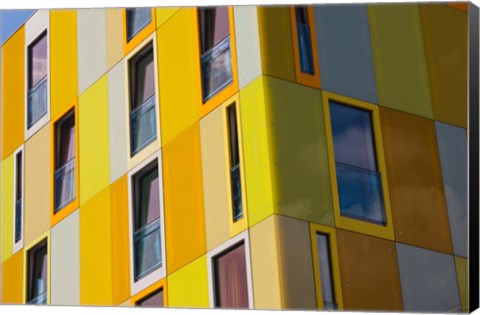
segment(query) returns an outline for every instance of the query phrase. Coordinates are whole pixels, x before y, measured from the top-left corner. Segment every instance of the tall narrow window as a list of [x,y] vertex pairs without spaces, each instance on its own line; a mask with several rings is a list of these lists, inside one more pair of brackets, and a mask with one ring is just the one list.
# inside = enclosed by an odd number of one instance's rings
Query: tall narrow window
[[47,304],[47,258],[47,240],[45,239],[27,252],[27,264],[28,268],[27,273],[27,304]]
[[133,192],[134,196],[133,211],[133,222],[134,230],[133,234],[134,258],[134,281],[138,280],[150,273],[154,270],[160,268],[162,264],[160,210],[159,181],[159,175],[157,162],[155,161],[144,168],[133,176]]
[[323,303],[324,309],[329,310],[336,310],[337,307],[333,285],[333,279],[332,274],[330,254],[329,241],[329,236],[325,234],[317,233],[316,237],[317,239],[318,265],[319,263],[320,276],[322,292]]
[[164,298],[163,289],[160,289],[150,294],[144,298],[140,300],[135,303],[136,306],[147,307],[163,307],[164,305]]
[[76,196],[75,177],[75,115],[73,109],[55,124],[55,163],[54,186],[54,204],[55,213],[74,200]]
[[153,49],[152,43],[150,44],[129,61],[130,93],[130,131],[131,154],[132,156],[138,152],[143,148],[156,139],[155,96],[155,79]]
[[372,126],[372,119],[370,111],[344,105],[334,102],[330,102],[330,112],[336,168],[336,173],[341,215],[382,225],[386,224],[381,177],[377,167],[374,136]]
[[127,38],[127,42],[129,41],[147,25],[151,22],[152,18],[151,17],[151,8],[130,8],[126,10],[126,16]]
[[232,71],[230,44],[230,34],[229,25],[228,8],[227,6],[212,8],[203,8],[198,10],[201,48],[201,65],[202,87],[203,101],[206,101],[233,81]]
[[301,72],[309,74],[314,74],[314,69],[312,49],[312,44],[310,27],[309,23],[307,7],[303,6],[296,6],[295,11],[297,34],[299,55],[300,59],[300,64]]
[[16,155],[15,160],[15,220],[15,239],[14,243],[18,243],[22,238],[23,231],[22,230],[22,216],[23,180],[23,151],[20,150]]
[[245,246],[243,242],[231,249],[214,257],[215,289],[215,306],[222,308],[249,308],[248,295],[248,290],[246,264],[245,253]]
[[241,181],[240,168],[239,149],[237,127],[237,123],[236,108],[235,103],[227,108],[228,134],[229,132],[230,170],[231,192],[233,215],[233,220],[236,221],[243,217],[242,202],[242,194]]
[[29,128],[42,117],[47,113],[47,103],[48,83],[47,85],[48,77],[48,73],[47,38],[47,33],[43,32],[33,43],[28,46],[28,94],[27,117],[27,128]]

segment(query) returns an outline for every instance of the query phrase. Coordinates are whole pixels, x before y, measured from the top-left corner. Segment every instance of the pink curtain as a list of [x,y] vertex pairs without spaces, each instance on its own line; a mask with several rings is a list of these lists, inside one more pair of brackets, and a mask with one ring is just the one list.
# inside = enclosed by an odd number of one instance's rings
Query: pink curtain
[[201,38],[201,46],[202,54],[208,50],[212,47],[216,45],[222,40],[229,34],[229,26],[228,7],[224,6],[214,8],[205,8],[199,10],[199,15]]
[[164,305],[163,289],[160,289],[160,290],[153,293],[142,300],[136,303],[137,306],[146,307],[163,307]]
[[42,35],[44,36],[38,41],[30,48],[30,54],[29,63],[30,61],[29,70],[29,89],[32,88],[47,75],[48,71],[47,46],[47,39],[46,35]]

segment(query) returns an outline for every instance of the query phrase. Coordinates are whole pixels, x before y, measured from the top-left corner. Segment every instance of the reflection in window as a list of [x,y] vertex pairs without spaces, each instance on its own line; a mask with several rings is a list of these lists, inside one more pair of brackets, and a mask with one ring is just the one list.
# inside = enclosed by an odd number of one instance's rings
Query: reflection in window
[[27,252],[27,264],[28,268],[27,273],[28,278],[27,287],[27,304],[47,304],[47,241],[46,239]]
[[127,35],[127,42],[129,41],[147,25],[151,22],[151,8],[130,8],[126,9],[126,13]]
[[239,151],[237,123],[236,108],[235,103],[227,108],[228,130],[229,135],[230,165],[230,178],[231,192],[233,215],[233,220],[236,221],[243,217],[242,200],[242,190],[241,185],[240,166]]
[[336,173],[341,215],[380,224],[386,224],[381,179],[377,166],[371,115],[369,111],[347,106],[330,101],[331,122],[336,166]]
[[308,12],[306,6],[295,6],[296,23],[298,44],[301,72],[310,74],[314,74],[313,64],[312,47],[311,33],[308,16]]
[[322,296],[324,309],[329,310],[336,310],[337,308],[333,286],[333,281],[330,256],[329,239],[328,235],[317,233],[317,247],[318,259],[322,292]]
[[163,289],[160,289],[150,294],[144,298],[136,302],[136,306],[147,307],[163,307],[164,305],[164,298]]
[[37,121],[47,113],[47,96],[48,88],[47,84],[48,76],[48,58],[47,54],[48,50],[47,44],[47,33],[45,32],[37,38],[28,48],[28,92],[27,115],[27,128],[29,128]]

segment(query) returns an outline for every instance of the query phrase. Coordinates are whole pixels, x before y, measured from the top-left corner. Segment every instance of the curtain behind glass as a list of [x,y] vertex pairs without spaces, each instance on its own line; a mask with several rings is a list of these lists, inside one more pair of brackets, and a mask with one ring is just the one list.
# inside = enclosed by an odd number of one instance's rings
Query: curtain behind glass
[[33,88],[33,87],[47,75],[48,71],[47,46],[47,39],[46,34],[41,36],[43,37],[39,40],[30,47],[29,54],[29,89]]
[[29,258],[29,300],[37,297],[43,293],[47,290],[47,247],[45,243],[38,248],[33,249],[30,251]]
[[201,37],[201,48],[202,54],[208,50],[212,47],[216,45],[229,34],[229,29],[228,6],[222,6],[220,7],[199,9],[199,18]]
[[159,217],[160,209],[159,190],[159,186],[158,169],[156,168],[142,177],[141,177],[139,181],[140,186],[139,189],[139,211],[136,212],[135,230],[143,227],[150,223]]
[[136,63],[136,75],[135,98],[135,102],[134,106],[136,107],[141,105],[152,96],[155,94],[154,79],[154,74],[153,53],[149,52],[142,58]]
[[164,302],[163,289],[157,291],[140,301],[136,303],[137,306],[146,307],[162,307],[164,306]]

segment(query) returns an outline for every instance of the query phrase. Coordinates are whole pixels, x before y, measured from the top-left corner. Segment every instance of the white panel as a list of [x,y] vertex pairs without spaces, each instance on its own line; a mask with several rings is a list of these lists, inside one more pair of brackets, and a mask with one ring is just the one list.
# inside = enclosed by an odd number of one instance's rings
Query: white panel
[[27,45],[29,44],[39,35],[46,29],[48,28],[49,22],[49,10],[38,10],[25,24],[25,41]]
[[243,88],[255,79],[261,74],[260,43],[259,36],[257,10],[257,6],[234,6],[234,17],[237,57],[239,88]]
[[79,210],[76,210],[52,228],[51,233],[51,305],[80,305],[80,250],[79,227]]
[[107,71],[107,56],[106,17],[106,13],[105,9],[100,9],[82,9],[77,11],[78,61],[78,74],[79,94],[81,94]]
[[125,99],[126,97],[124,79],[125,81],[125,75],[123,62],[119,62],[108,74],[108,101],[109,123],[110,167],[110,182],[112,183],[127,172],[127,145],[126,141],[128,141],[126,126],[126,112],[124,107],[126,103]]

